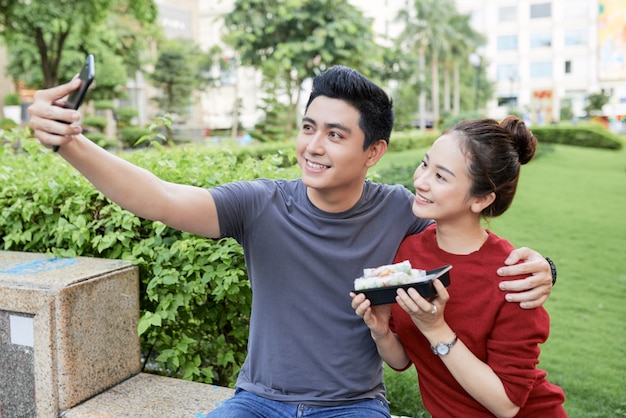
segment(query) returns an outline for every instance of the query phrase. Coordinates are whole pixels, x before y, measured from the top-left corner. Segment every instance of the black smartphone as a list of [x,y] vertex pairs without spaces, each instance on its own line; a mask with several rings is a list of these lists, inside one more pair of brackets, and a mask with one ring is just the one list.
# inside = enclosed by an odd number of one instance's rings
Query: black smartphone
[[[80,72],[79,77],[82,82],[79,88],[71,93],[65,103],[63,108],[67,108],[77,110],[83,102],[88,89],[95,79],[95,60],[93,54],[88,54],[86,58],[85,63]],[[55,153],[59,150],[59,146],[57,145],[52,148]]]
[[94,80],[95,78],[95,60],[93,55],[89,54],[86,58],[85,63],[79,75],[79,77],[82,82],[79,88],[70,94],[64,106],[64,107],[76,110],[80,107],[88,89]]

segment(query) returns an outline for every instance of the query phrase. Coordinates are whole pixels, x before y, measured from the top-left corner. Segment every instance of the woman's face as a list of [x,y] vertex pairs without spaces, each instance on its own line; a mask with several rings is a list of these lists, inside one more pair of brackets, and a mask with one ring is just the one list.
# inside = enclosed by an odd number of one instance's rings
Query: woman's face
[[414,184],[416,191],[416,198],[413,204],[413,212],[417,217],[434,219],[439,222],[472,214],[471,206],[473,202],[470,198],[469,193],[472,183],[468,173],[468,160],[461,148],[461,139],[457,133],[445,134],[436,140],[414,173]]

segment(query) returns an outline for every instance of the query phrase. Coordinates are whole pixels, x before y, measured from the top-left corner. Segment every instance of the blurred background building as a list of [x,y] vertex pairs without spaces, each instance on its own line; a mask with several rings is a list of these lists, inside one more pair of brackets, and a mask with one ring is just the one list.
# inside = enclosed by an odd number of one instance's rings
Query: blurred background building
[[[606,117],[616,120],[626,119],[626,0],[455,0],[459,12],[470,15],[473,28],[486,36],[486,45],[471,56],[476,71],[485,71],[489,79],[495,83],[495,93],[483,111],[491,117],[500,118],[513,108],[523,112],[526,119],[533,123],[548,123],[560,121],[563,107],[569,107],[574,118],[584,116],[587,96],[591,93],[604,93],[611,98],[603,110]],[[261,116],[258,109],[260,77],[254,70],[237,65],[236,54],[220,41],[224,27],[221,16],[232,9],[235,0],[156,0],[159,10],[159,22],[168,37],[190,39],[207,51],[216,44],[222,48],[221,64],[212,70],[219,83],[198,94],[189,124],[204,129],[230,129],[234,116],[245,129],[251,129]],[[365,15],[374,19],[374,31],[392,38],[401,31],[394,19],[399,10],[411,4],[408,0],[349,0],[356,6],[362,9]],[[128,85],[133,102],[140,110],[140,122],[148,123],[149,98],[155,93],[140,75]],[[0,94],[14,90],[8,79],[0,83]],[[6,63],[4,51],[0,51],[0,66]]]
[[501,118],[508,107],[513,106],[524,110],[533,122],[546,123],[559,120],[562,107],[571,106],[575,117],[583,116],[587,94],[603,92],[611,98],[605,109],[606,116],[621,119],[626,115],[626,1],[620,0],[456,0],[459,12],[471,14],[473,27],[486,35],[487,43],[475,65],[485,65],[490,79],[496,82],[495,96],[488,106],[488,114]]
[[[533,123],[549,123],[560,120],[562,107],[570,107],[574,118],[585,116],[586,97],[591,93],[604,93],[611,97],[604,109],[605,116],[618,120],[626,119],[626,0],[455,0],[459,12],[471,15],[472,28],[485,35],[487,42],[472,58],[477,69],[486,71],[489,79],[495,83],[495,95],[484,110],[490,117],[501,118],[513,107],[523,112],[527,120]],[[244,127],[255,120],[255,77],[237,68],[232,80],[234,84],[223,86],[219,92],[213,92],[204,99],[204,122],[215,127],[229,123],[230,104],[235,94],[247,101],[244,105]],[[374,30],[392,37],[400,30],[394,21],[397,11],[411,3],[406,0],[384,0],[373,2],[366,0],[350,0],[354,5],[362,9],[365,15],[374,19]],[[203,45],[219,44],[220,23],[219,16],[231,8],[234,0],[224,0],[216,3],[200,1],[199,19],[201,28],[198,40]],[[234,59],[234,54],[226,54],[225,59]]]

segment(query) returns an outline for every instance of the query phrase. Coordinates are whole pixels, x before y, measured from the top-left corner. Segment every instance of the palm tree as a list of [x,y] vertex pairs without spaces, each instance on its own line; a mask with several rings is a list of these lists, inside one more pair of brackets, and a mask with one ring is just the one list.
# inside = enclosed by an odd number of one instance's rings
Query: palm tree
[[[439,87],[440,83],[439,78],[439,68],[443,59],[445,73],[446,64],[446,58],[453,42],[456,41],[454,28],[451,23],[457,14],[454,0],[432,0],[429,5],[423,2],[418,2],[422,7],[427,6],[431,7],[427,14],[425,10],[422,11],[423,15],[429,17],[429,21],[432,25],[430,32],[432,37],[430,44],[431,88],[431,98],[434,127],[436,127],[440,117],[440,98]],[[449,86],[447,90],[445,87],[449,85],[447,78],[444,77],[444,106],[445,110],[449,110]]]
[[[449,52],[454,48],[453,43],[458,42],[457,35],[453,23],[458,15],[455,4],[453,0],[415,0],[411,9],[400,11],[397,18],[405,27],[400,36],[401,43],[407,47],[407,54],[412,53],[418,55],[419,93],[419,102],[420,124],[422,130],[425,126],[425,87],[424,83],[426,71],[426,62],[430,62],[431,94],[432,115],[434,126],[438,122],[440,112],[439,71],[442,57],[449,57]],[[449,87],[444,92],[445,102],[444,107],[449,110]],[[449,85],[447,76],[444,80],[444,86]]]
[[[399,47],[406,56],[418,56],[418,76],[417,87],[419,91],[418,96],[419,123],[420,129],[424,130],[426,126],[425,115],[425,83],[426,51],[429,43],[432,38],[430,31],[432,25],[425,19],[426,15],[423,11],[420,13],[421,2],[416,0],[412,9],[409,8],[400,10],[396,18],[396,22],[402,24],[404,28],[399,37]],[[433,0],[426,0],[425,3],[431,3]]]
[[396,21],[404,26],[398,40],[405,67],[417,56],[417,78],[419,121],[420,128],[424,129],[426,125],[426,65],[430,66],[430,101],[434,125],[438,121],[441,109],[440,100],[440,67],[443,67],[443,111],[450,112],[450,69],[453,77],[453,113],[457,116],[460,112],[460,69],[468,66],[468,56],[485,42],[483,36],[471,28],[469,15],[459,13],[453,0],[414,0],[413,5],[399,12]]
[[[456,13],[451,19],[449,23],[452,29],[452,38],[449,43],[450,47],[446,62],[447,64],[452,66],[453,72],[454,95],[453,98],[453,113],[456,117],[460,112],[460,68],[461,64],[466,68],[470,54],[474,51],[486,41],[483,35],[475,31],[470,24],[470,16],[466,14],[460,14]],[[450,109],[444,105],[448,111]]]

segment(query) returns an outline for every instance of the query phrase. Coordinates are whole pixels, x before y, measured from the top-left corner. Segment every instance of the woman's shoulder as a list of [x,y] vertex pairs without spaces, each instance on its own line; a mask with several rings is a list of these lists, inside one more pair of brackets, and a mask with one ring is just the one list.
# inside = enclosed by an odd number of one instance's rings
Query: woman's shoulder
[[413,193],[408,189],[402,185],[398,184],[389,184],[374,182],[370,180],[365,180],[365,190],[372,193],[381,193],[387,195],[395,195],[404,197],[407,196],[413,196]]
[[426,248],[433,251],[436,247],[436,225],[433,223],[424,228],[421,232],[413,234],[406,236],[402,242],[398,251],[399,253],[408,251],[409,252],[414,251],[418,248]]
[[492,253],[504,252],[508,255],[515,248],[511,242],[505,238],[501,237],[490,230],[487,230],[488,236],[487,240],[483,246],[483,249]]

